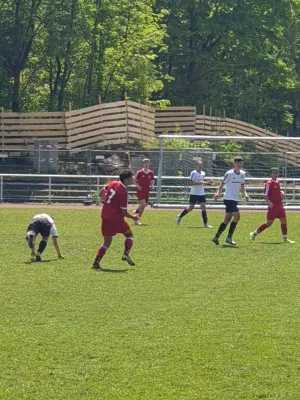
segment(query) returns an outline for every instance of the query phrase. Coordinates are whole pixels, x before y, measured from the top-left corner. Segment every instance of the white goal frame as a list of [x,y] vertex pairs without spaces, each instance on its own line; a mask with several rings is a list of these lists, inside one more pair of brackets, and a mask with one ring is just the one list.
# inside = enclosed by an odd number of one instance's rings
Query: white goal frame
[[[161,203],[162,181],[163,164],[164,148],[164,140],[173,139],[184,139],[192,141],[207,141],[205,140],[212,141],[253,141],[251,142],[260,141],[272,142],[285,141],[300,141],[300,137],[291,137],[279,136],[273,137],[263,136],[256,137],[258,136],[225,136],[217,135],[213,136],[207,135],[171,135],[163,134],[159,136],[159,149],[160,149],[158,173],[157,177],[156,198],[156,202],[153,206],[157,208],[162,206]],[[295,154],[295,152],[285,152],[285,154]],[[170,206],[170,208],[177,207],[175,206]],[[300,207],[295,207],[298,209]],[[287,177],[284,178],[287,179]]]

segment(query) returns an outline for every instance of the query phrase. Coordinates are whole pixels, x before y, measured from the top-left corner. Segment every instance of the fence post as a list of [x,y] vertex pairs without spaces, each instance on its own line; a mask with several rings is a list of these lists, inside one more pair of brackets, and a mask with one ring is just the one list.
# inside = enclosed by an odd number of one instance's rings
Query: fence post
[[143,125],[142,112],[141,105],[141,101],[139,98],[139,103],[140,117],[140,121],[141,137],[141,141],[143,144]]
[[41,153],[40,155],[41,148],[40,150],[41,146],[39,142],[38,147],[38,173],[40,173],[40,168],[41,158]]
[[1,176],[0,179],[0,201],[2,204],[3,200],[3,176]]
[[285,169],[284,173],[285,181],[284,193],[285,191],[284,202],[286,206],[287,204],[287,177],[288,161],[288,155],[289,154],[285,153]]
[[159,164],[158,173],[157,184],[156,199],[157,203],[160,203],[161,199],[161,191],[162,181],[163,163],[163,138],[159,138],[160,153]]
[[295,202],[295,182],[293,179],[293,205]]
[[51,189],[52,179],[49,175],[49,186],[48,191],[49,195],[48,202],[51,203]]
[[202,134],[205,134],[205,124],[206,110],[206,106],[204,103],[203,108],[203,123]]
[[96,196],[96,205],[99,205],[100,203],[100,192],[99,188],[100,182],[99,177],[97,177],[97,181]]

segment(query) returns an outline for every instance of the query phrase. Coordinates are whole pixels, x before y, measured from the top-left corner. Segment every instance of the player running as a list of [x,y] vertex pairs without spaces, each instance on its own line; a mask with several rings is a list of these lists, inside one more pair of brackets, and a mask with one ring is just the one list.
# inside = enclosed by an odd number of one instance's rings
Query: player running
[[235,246],[236,244],[232,239],[233,234],[240,219],[240,214],[238,206],[238,201],[240,190],[248,202],[249,198],[245,188],[245,173],[242,169],[243,163],[243,158],[239,156],[234,158],[234,168],[226,172],[226,173],[215,195],[214,194],[214,199],[217,200],[222,191],[225,184],[226,188],[224,196],[224,204],[226,208],[224,221],[220,225],[218,230],[216,234],[212,240],[216,245],[219,245],[219,237],[225,230],[232,218],[234,218],[230,225],[228,235],[226,241],[230,246]]
[[197,203],[200,205],[202,212],[202,216],[204,228],[213,228],[208,223],[207,213],[206,208],[206,200],[205,191],[203,185],[206,184],[213,184],[213,181],[209,180],[204,181],[205,173],[202,169],[203,164],[201,160],[197,160],[196,163],[195,169],[191,172],[188,184],[191,187],[190,192],[189,207],[184,209],[181,214],[178,215],[176,222],[177,225],[180,225],[181,219],[190,212],[192,211]]
[[102,233],[104,241],[97,253],[92,268],[99,270],[101,269],[100,262],[104,256],[107,250],[110,246],[115,235],[120,233],[125,236],[124,251],[122,258],[122,260],[127,262],[129,265],[134,266],[135,264],[129,255],[131,249],[133,244],[133,234],[128,224],[123,217],[126,217],[135,221],[138,220],[139,216],[129,214],[127,210],[128,204],[128,197],[127,186],[136,184],[131,170],[124,170],[120,175],[120,181],[115,180],[109,183],[100,190],[100,195],[104,203],[101,214],[102,224]]
[[143,161],[143,168],[137,171],[135,178],[137,189],[137,195],[139,203],[139,207],[135,210],[135,214],[139,214],[139,220],[134,221],[134,224],[139,226],[141,225],[140,220],[143,213],[149,202],[150,190],[154,190],[154,175],[153,171],[149,169],[150,165],[150,160],[146,157]]
[[267,203],[268,207],[267,217],[267,221],[256,229],[256,231],[250,233],[250,239],[253,243],[256,237],[256,236],[271,226],[276,218],[280,219],[282,236],[284,242],[296,243],[288,239],[287,230],[287,223],[285,210],[282,201],[284,194],[280,187],[280,182],[278,179],[279,172],[277,168],[271,168],[271,179],[266,182],[265,187],[264,197]]

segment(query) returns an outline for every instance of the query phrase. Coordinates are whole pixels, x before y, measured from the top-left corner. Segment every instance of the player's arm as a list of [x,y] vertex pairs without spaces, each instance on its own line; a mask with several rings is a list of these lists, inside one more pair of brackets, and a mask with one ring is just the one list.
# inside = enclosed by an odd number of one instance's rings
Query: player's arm
[[134,179],[136,186],[138,190],[142,190],[142,188],[139,183],[139,171],[138,171],[135,176]]
[[102,201],[103,202],[104,202],[106,193],[106,188],[104,187],[100,190],[99,194]]
[[212,180],[206,180],[202,182],[206,185],[213,185],[214,183],[214,181]]
[[128,208],[122,208],[122,213],[124,218],[125,217],[131,219],[135,221],[139,219],[139,215],[133,214],[135,215],[130,214],[127,209]]
[[217,191],[213,197],[215,201],[216,200],[217,200],[221,193],[225,184],[226,183],[221,182],[217,189]]
[[203,185],[203,181],[193,182],[195,181],[189,180],[188,182],[188,186],[201,186]]
[[266,183],[265,187],[264,198],[269,208],[272,208],[273,206],[273,204],[269,197],[270,191],[270,187],[269,183]]
[[250,200],[249,199],[249,197],[246,191],[245,184],[241,184],[241,188],[240,190],[242,194],[243,194],[246,201]]
[[53,224],[51,228],[50,233],[52,236],[53,244],[57,253],[59,259],[63,259],[64,257],[62,256],[58,242],[58,235],[57,230],[55,224]]

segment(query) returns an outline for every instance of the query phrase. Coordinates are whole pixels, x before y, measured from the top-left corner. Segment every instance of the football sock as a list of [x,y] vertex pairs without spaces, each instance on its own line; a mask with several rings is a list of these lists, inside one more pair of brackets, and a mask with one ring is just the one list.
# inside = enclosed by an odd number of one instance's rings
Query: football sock
[[268,228],[267,224],[266,223],[262,224],[256,231],[256,234],[258,234],[262,232],[266,229]]
[[223,233],[227,226],[227,224],[223,223],[221,223],[219,227],[218,231],[215,236],[218,238],[219,238],[222,233]]
[[135,212],[135,214],[140,214],[140,213],[139,209],[136,209]]
[[106,252],[107,248],[105,245],[102,245],[98,250],[95,260],[95,263],[99,263],[101,259],[102,259]]
[[234,232],[237,225],[237,223],[233,221],[232,221],[229,228],[228,237],[232,237]]
[[206,211],[202,211],[202,218],[205,225],[207,224],[208,220],[207,216],[207,212]]
[[185,208],[181,214],[180,213],[180,218],[182,218],[186,215],[188,214],[187,208],[186,210]]
[[126,237],[124,244],[124,254],[128,256],[133,245],[133,238],[131,237]]
[[38,255],[41,255],[45,249],[47,245],[47,241],[41,240],[40,244],[39,242],[38,252],[37,250]]
[[286,238],[287,236],[287,225],[285,224],[281,224],[281,229],[283,237]]

